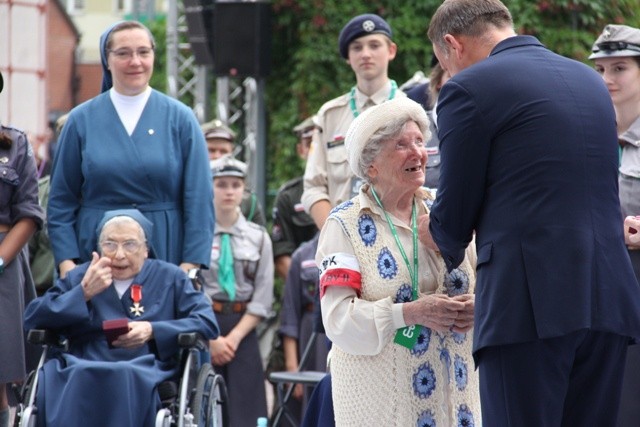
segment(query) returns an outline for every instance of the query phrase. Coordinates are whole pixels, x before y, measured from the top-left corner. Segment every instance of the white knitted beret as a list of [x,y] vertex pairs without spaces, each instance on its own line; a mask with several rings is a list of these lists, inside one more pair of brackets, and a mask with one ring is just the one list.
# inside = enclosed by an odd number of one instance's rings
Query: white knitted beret
[[414,121],[419,127],[426,141],[430,138],[431,134],[429,130],[429,120],[423,107],[419,104],[405,96],[401,96],[369,108],[359,115],[351,124],[346,134],[345,141],[345,147],[347,151],[348,161],[351,168],[355,175],[364,178],[359,170],[358,163],[364,149],[373,135],[387,124],[392,121],[403,118],[407,121]]

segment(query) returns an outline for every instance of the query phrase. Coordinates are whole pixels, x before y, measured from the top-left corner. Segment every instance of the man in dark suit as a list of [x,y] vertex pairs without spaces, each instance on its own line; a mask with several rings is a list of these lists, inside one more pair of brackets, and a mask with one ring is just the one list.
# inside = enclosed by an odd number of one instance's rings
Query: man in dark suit
[[[609,426],[615,423],[628,338],[640,338],[640,292],[624,246],[617,187],[617,139],[614,111],[606,88],[598,74],[587,66],[552,53],[531,36],[516,36],[509,10],[499,0],[446,0],[432,18],[428,34],[440,63],[454,77],[441,88],[437,113],[442,163],[438,195],[431,212],[429,230],[421,238],[435,241],[450,271],[458,266],[475,231],[478,256],[474,340],[474,356],[479,372],[484,426]],[[420,224],[425,231],[428,219]]]

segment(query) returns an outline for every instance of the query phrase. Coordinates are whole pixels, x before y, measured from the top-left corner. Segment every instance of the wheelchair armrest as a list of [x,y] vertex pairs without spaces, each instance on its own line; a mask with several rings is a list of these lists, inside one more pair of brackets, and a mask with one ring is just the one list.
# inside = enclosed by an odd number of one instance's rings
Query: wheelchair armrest
[[193,348],[195,347],[202,350],[208,350],[209,348],[208,340],[199,333],[197,332],[190,332],[186,333],[180,333],[178,336],[178,343],[179,347],[184,348]]
[[62,337],[55,332],[51,330],[45,329],[32,329],[28,331],[27,337],[27,341],[32,344],[37,345],[45,345],[55,347],[60,347],[66,350],[68,346],[68,340]]
[[204,279],[202,276],[200,268],[193,268],[189,270],[187,274],[195,289],[198,290],[202,290],[204,285]]

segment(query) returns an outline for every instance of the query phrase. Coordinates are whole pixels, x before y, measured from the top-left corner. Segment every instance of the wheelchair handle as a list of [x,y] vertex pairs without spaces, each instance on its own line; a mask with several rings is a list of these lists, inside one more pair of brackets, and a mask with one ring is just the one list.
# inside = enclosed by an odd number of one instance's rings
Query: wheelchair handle
[[182,348],[197,348],[201,350],[209,350],[208,340],[199,333],[195,332],[189,332],[187,333],[180,333],[178,336],[178,346]]
[[27,341],[32,344],[37,345],[45,345],[55,347],[60,347],[66,350],[68,345],[68,340],[65,338],[63,338],[59,335],[51,330],[45,329],[32,329],[28,331],[27,337]]

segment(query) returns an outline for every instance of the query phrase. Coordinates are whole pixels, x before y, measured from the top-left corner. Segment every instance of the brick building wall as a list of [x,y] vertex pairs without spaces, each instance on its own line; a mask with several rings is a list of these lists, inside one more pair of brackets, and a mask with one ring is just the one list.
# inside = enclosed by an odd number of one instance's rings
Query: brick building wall
[[78,103],[81,103],[98,95],[100,92],[102,80],[102,68],[100,64],[85,63],[87,64],[77,64],[77,71],[79,79]]

